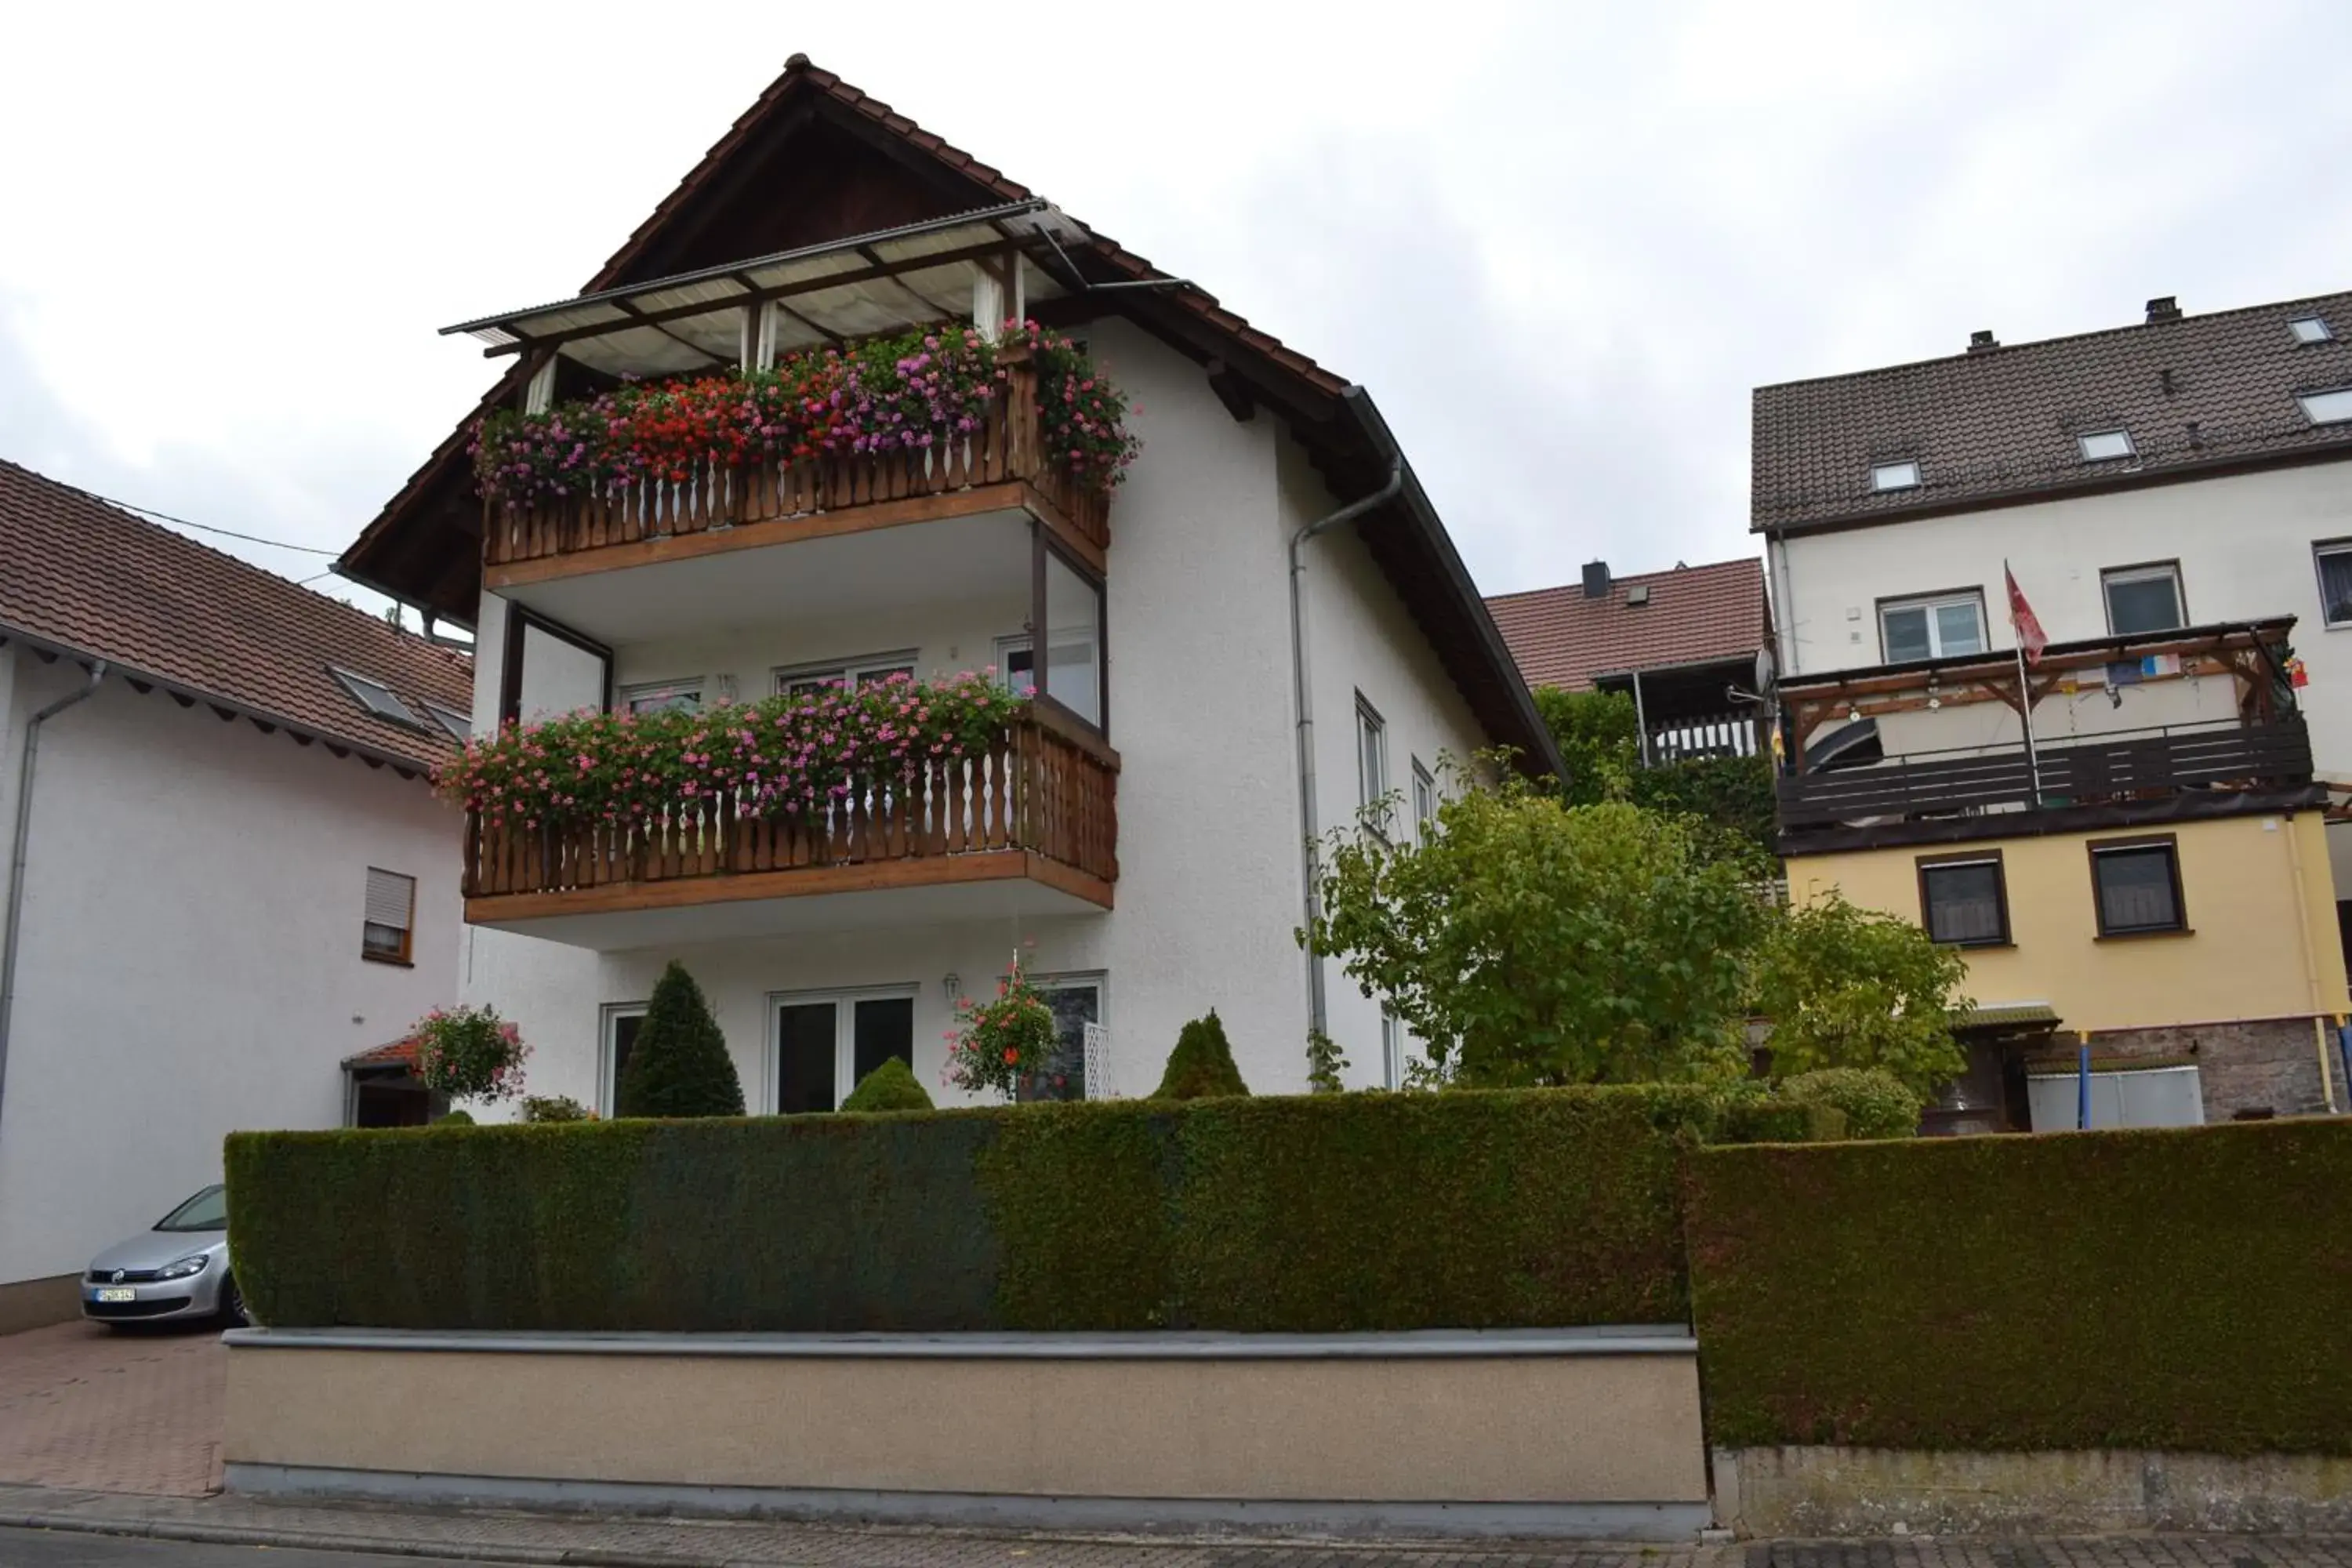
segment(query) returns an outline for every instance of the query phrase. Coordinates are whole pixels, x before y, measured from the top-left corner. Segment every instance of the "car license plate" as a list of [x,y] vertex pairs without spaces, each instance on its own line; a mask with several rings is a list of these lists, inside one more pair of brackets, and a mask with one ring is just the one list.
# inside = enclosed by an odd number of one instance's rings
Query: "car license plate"
[[135,1301],[136,1290],[127,1288],[100,1289],[95,1293],[95,1299],[101,1303],[116,1303]]

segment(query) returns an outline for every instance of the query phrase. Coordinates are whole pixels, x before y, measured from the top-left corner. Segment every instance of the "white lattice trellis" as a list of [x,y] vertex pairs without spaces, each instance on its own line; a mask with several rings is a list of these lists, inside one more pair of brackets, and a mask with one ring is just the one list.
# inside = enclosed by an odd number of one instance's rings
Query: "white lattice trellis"
[[1090,1100],[1118,1098],[1113,1080],[1108,1052],[1108,1034],[1107,1026],[1097,1022],[1087,1022],[1083,1026],[1083,1046],[1085,1098]]

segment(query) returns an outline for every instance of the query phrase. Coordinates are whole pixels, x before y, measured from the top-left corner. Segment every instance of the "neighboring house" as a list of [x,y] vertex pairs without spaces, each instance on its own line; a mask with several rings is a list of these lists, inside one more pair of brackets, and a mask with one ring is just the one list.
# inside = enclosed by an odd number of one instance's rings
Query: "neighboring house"
[[433,796],[425,774],[451,748],[470,699],[470,660],[69,488],[0,460],[0,815],[14,833],[0,971],[0,1328],[72,1316],[77,1270],[100,1247],[146,1226],[219,1173],[223,1135],[242,1127],[334,1127],[351,1113],[342,1058],[393,1037],[456,993],[458,816]]
[[487,511],[468,465],[469,415],[345,554],[345,574],[478,631],[477,730],[588,706],[705,705],[835,683],[996,667],[1010,684],[1035,687],[1034,630],[1052,628],[1045,693],[992,763],[1013,781],[1010,816],[968,799],[940,831],[798,845],[748,819],[659,865],[644,844],[477,829],[468,875],[467,994],[516,1019],[533,1049],[530,1085],[608,1110],[645,1003],[666,961],[683,960],[712,1000],[753,1111],[828,1110],[887,1055],[938,1084],[957,995],[986,994],[1017,952],[1063,1015],[1068,1072],[1045,1093],[1149,1093],[1184,1022],[1216,1008],[1254,1090],[1304,1088],[1307,1032],[1318,1020],[1351,1056],[1353,1083],[1393,1081],[1403,1070],[1403,1034],[1329,962],[1309,964],[1294,940],[1307,897],[1304,839],[1352,823],[1360,803],[1395,793],[1394,833],[1431,808],[1439,759],[1507,743],[1546,770],[1557,754],[1465,570],[1367,395],[835,77],[798,57],[586,286],[604,300],[489,317],[467,328],[517,359],[475,414],[600,384],[596,375],[761,361],[777,349],[963,317],[987,328],[1021,310],[1076,333],[1136,402],[1143,453],[1106,508],[1066,492],[1054,473],[1005,462],[881,500],[844,468],[755,477],[719,529],[660,516],[642,531],[614,509]]
[[1769,710],[1759,695],[1769,684],[1769,668],[1759,664],[1772,644],[1763,568],[1757,559],[1740,559],[1615,579],[1599,560],[1586,564],[1580,584],[1489,597],[1488,607],[1529,687],[1624,691],[1634,700],[1647,763],[1706,755],[1754,755],[1765,749]]
[[[2206,1115],[2305,1112],[2345,1108],[2343,898],[2352,886],[2352,826],[2336,826],[2352,761],[2352,294],[2194,317],[2152,300],[2143,325],[2006,348],[1987,334],[1952,358],[1757,390],[1752,524],[1766,538],[1780,639],[1789,774],[1781,783],[1782,846],[1799,902],[1829,890],[1913,917],[1970,952],[1969,986],[1988,1028],[2027,1029],[2116,1058],[2162,1057],[2197,1065]],[[2009,1122],[2025,1118],[2021,1062],[2042,1048],[1985,1040],[1948,1117],[1970,1125],[2007,1063]],[[2005,563],[2051,644],[2021,681],[2004,575]],[[2071,1089],[2060,1089],[2043,1110],[2072,1119]]]

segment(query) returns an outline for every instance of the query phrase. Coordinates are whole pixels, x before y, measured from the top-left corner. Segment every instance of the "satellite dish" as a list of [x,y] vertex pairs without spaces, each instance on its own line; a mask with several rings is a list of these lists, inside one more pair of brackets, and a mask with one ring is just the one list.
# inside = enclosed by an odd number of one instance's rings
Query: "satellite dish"
[[1774,697],[1777,676],[1777,658],[1772,648],[1769,646],[1759,648],[1755,660],[1754,689],[1768,702]]

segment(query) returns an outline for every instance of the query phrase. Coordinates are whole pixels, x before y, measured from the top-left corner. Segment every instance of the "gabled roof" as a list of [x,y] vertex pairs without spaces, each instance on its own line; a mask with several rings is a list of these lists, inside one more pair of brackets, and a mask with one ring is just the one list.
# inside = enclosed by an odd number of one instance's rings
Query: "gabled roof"
[[[1755,389],[1753,396],[1752,525],[1759,531],[1873,523],[2273,464],[2352,458],[2352,423],[2314,426],[2296,403],[2297,395],[2352,386],[2352,293],[2341,293],[1961,353],[1952,357]],[[2128,430],[2136,457],[2086,463],[2076,442],[2080,435]],[[1873,491],[1872,465],[1907,458],[1920,462],[1922,485],[1913,489]],[[2288,323],[2313,315],[2328,321],[2333,336],[2317,343],[2300,342]]]
[[[1401,467],[1408,479],[1397,500],[1362,518],[1357,528],[1484,726],[1542,770],[1559,766],[1558,752],[1445,532],[1364,391],[1223,308],[1215,299],[1087,227],[1087,241],[1065,247],[1077,300],[1055,302],[1129,319],[1201,365],[1238,418],[1259,407],[1286,422],[1338,497],[1372,494]],[[1034,194],[799,54],[583,289],[591,292],[1031,197]],[[518,395],[527,367],[518,363],[488,392],[341,558],[343,575],[465,624],[476,616],[480,570],[480,510],[465,449],[475,420]],[[1087,285],[1149,280],[1166,285],[1085,296]]]
[[[1601,676],[1751,658],[1769,640],[1763,571],[1759,560],[1741,559],[1614,579],[1606,596],[1588,598],[1580,584],[1489,597],[1486,605],[1529,686],[1583,689]],[[1646,604],[1631,604],[1629,589],[1646,588]]]
[[[425,770],[454,752],[455,742],[422,703],[467,715],[472,706],[471,659],[109,504],[97,497],[0,459],[0,636],[87,658],[105,658],[123,675],[398,765]],[[421,729],[403,725],[367,710],[333,672],[337,668],[387,686],[425,721]]]

